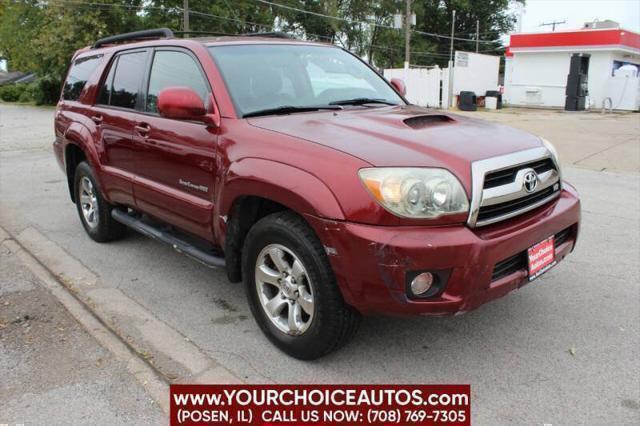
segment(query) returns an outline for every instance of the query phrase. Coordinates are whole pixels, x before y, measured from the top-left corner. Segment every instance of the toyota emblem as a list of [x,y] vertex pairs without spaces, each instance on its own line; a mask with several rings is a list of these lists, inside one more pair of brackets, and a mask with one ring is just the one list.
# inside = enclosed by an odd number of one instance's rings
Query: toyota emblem
[[526,192],[530,193],[534,192],[537,186],[538,180],[537,174],[533,171],[528,171],[524,176],[524,178],[523,185],[526,191]]

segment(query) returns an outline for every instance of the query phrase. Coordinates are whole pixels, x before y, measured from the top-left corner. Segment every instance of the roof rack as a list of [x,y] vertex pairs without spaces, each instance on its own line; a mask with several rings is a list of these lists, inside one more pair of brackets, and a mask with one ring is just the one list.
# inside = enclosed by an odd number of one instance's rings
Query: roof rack
[[173,31],[174,35],[180,35],[187,36],[193,34],[193,35],[216,36],[236,36],[239,34],[222,32],[199,31]]
[[266,37],[277,38],[292,39],[294,38],[290,35],[286,33],[282,32],[257,32],[253,33],[249,33],[243,34],[244,36],[255,37]]
[[121,34],[100,39],[95,42],[92,48],[98,48],[106,45],[119,43],[120,42],[128,42],[140,40],[167,38],[173,38],[174,34],[169,28],[159,28],[155,29],[145,30]]

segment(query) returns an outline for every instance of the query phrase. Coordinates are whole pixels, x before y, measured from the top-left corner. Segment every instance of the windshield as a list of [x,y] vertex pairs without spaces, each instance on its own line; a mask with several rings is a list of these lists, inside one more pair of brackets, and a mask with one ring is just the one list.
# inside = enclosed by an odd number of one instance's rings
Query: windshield
[[325,107],[331,105],[366,105],[404,104],[404,102],[385,80],[357,58],[339,48],[303,45],[234,45],[209,47],[221,73],[240,116],[278,113],[278,108],[287,113]]

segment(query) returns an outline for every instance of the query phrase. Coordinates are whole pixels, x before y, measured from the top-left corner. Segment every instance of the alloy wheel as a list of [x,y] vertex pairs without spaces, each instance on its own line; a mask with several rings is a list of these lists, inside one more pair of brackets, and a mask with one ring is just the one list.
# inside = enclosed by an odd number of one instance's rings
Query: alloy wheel
[[83,176],[80,181],[79,201],[81,205],[82,214],[86,224],[93,230],[98,224],[98,208],[97,195],[95,187],[91,181],[87,176]]
[[306,269],[301,260],[290,250],[281,244],[269,244],[259,253],[255,267],[255,284],[261,306],[273,324],[281,331],[290,335],[301,335],[309,328],[314,316],[314,294],[312,284]]

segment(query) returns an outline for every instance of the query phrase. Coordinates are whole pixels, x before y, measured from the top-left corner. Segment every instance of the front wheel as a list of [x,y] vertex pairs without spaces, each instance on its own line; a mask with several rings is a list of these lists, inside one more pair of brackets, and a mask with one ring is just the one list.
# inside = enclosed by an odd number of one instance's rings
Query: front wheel
[[320,242],[306,223],[298,216],[291,212],[278,212],[263,218],[252,227],[247,236],[243,252],[243,277],[252,313],[261,329],[276,346],[295,358],[309,360],[323,356],[345,344],[355,334],[361,316],[344,302],[325,252]]

